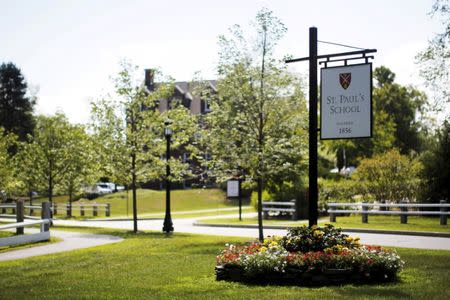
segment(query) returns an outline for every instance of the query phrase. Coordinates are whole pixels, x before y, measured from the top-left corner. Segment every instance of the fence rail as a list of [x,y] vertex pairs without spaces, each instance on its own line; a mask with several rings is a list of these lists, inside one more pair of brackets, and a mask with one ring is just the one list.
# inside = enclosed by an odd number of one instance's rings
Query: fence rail
[[[368,223],[368,215],[399,215],[401,224],[406,224],[408,215],[440,215],[440,225],[447,225],[447,217],[450,213],[448,209],[450,206],[445,200],[441,200],[439,204],[413,203],[402,203],[394,204],[390,203],[386,204],[382,203],[368,203],[364,202],[356,203],[329,203],[326,205],[330,208],[327,211],[330,217],[330,222],[336,222],[336,218],[337,214],[343,214],[348,213],[361,214],[363,223]],[[415,208],[439,208],[439,211],[409,210]],[[401,210],[381,210],[381,208],[398,208]],[[347,209],[337,209],[335,208],[342,208],[347,206]],[[369,208],[379,208],[377,209],[373,209],[369,210]]]
[[[111,216],[111,207],[110,203],[102,204],[104,203],[74,204],[70,205],[69,203],[53,203],[50,208],[53,214],[56,215],[62,211],[64,211],[67,216],[72,216],[72,212],[75,210],[80,210],[80,216],[85,216],[87,212],[92,212],[92,216],[98,216],[98,212],[104,212],[106,217]],[[9,210],[12,214],[16,214],[16,204],[0,204],[0,210],[2,214],[6,214]],[[32,216],[35,210],[40,210],[41,208],[40,206],[30,205],[24,205],[24,208],[29,212],[28,216]]]
[[[16,218],[16,223],[10,224],[0,225],[0,230],[16,228],[16,235],[11,237],[0,238],[0,246],[6,246],[24,244],[41,241],[50,240],[50,232],[49,227],[51,223],[50,212],[50,203],[46,202],[42,203],[42,207],[38,207],[41,209],[41,215],[42,219],[34,221],[24,221],[24,211],[25,207],[23,201],[19,200],[16,204],[15,208]],[[36,225],[40,225],[40,233],[30,234],[24,235],[24,227],[33,226]]]
[[296,220],[298,219],[297,208],[297,204],[295,199],[294,199],[290,201],[292,202],[262,202],[262,210],[264,215],[264,219],[268,219],[269,217],[269,212],[286,213],[288,213],[292,215],[292,220]]

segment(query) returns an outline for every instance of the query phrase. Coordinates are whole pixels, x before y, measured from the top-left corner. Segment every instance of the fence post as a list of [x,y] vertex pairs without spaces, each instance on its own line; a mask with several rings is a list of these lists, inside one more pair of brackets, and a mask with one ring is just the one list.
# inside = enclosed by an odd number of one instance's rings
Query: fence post
[[[17,223],[22,222],[24,222],[24,204],[23,200],[17,200],[16,203],[16,221]],[[16,230],[16,234],[19,235],[23,235],[24,233],[24,227],[17,227]]]
[[93,216],[97,216],[98,215],[97,208],[96,204],[94,204],[93,209]]
[[2,214],[6,214],[6,208],[4,207],[2,207]]
[[362,202],[362,223],[368,223],[368,215],[367,210],[368,212],[368,206],[364,205],[367,204],[367,201],[363,201],[365,202]]
[[106,217],[109,217],[110,215],[110,203],[108,203],[107,202],[106,207],[105,213]]
[[56,215],[57,213],[57,203],[53,203],[53,214]]
[[85,215],[84,208],[83,204],[80,204],[80,216],[84,216]]
[[336,222],[336,214],[332,212],[334,209],[334,208],[332,205],[331,207],[329,206],[331,208],[330,215],[330,222]]
[[[401,214],[400,219],[401,217],[401,224],[407,224],[407,218],[408,218],[407,214]],[[407,212],[409,208],[401,206],[403,207],[400,207],[401,212]],[[399,203],[403,204],[406,204],[406,201],[402,201]]]
[[[51,214],[50,213],[51,207],[49,202],[42,202],[41,217],[41,219],[50,219]],[[49,228],[50,224],[44,224],[44,231],[49,231]]]
[[30,198],[30,204],[29,215],[32,216],[34,212],[34,209],[30,206],[32,206],[32,201]]
[[[445,214],[443,213],[448,211],[448,208],[446,207],[441,207],[440,210],[443,214],[440,215],[440,225],[447,225],[447,214]],[[447,203],[446,200],[440,200],[440,204],[445,204]]]
[[66,215],[69,217],[73,216],[72,215],[71,207],[71,203],[66,203]]

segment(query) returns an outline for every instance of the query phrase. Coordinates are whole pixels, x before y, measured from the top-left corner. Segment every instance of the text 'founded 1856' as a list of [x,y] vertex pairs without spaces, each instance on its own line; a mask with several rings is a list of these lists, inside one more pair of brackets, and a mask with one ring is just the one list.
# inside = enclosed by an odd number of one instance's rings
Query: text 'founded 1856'
[[371,137],[372,133],[372,89],[371,68],[373,67],[369,64],[365,64],[337,67],[323,68],[321,71],[321,139],[337,139],[358,138]]

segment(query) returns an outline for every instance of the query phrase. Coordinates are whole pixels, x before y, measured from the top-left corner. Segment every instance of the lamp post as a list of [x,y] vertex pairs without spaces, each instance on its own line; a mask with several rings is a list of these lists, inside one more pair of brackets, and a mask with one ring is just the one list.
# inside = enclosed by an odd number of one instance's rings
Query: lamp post
[[169,178],[170,174],[170,167],[169,163],[170,155],[170,145],[172,133],[172,129],[169,127],[170,123],[169,121],[166,121],[165,124],[164,134],[166,138],[166,204],[165,217],[163,227],[163,232],[168,233],[170,233],[174,231],[173,225],[171,217],[170,206],[170,187],[171,183]]

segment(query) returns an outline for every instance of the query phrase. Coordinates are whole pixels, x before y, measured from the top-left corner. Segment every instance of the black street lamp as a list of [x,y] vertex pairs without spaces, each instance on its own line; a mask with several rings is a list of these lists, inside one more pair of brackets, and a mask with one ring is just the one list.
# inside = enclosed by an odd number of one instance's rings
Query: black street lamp
[[170,145],[172,133],[173,133],[171,128],[169,127],[171,122],[167,121],[166,120],[165,125],[164,134],[166,138],[166,206],[165,217],[163,227],[163,232],[168,233],[170,233],[174,231],[173,224],[171,217],[170,200],[170,187],[171,183],[169,178],[170,176],[170,167],[169,163],[170,155]]

